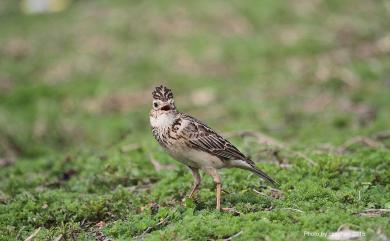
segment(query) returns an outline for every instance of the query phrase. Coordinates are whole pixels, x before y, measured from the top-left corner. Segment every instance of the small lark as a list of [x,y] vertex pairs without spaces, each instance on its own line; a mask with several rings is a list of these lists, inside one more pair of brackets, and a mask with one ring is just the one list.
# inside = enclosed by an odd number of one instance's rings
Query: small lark
[[212,177],[216,185],[216,209],[220,211],[221,193],[221,179],[217,171],[222,168],[229,168],[234,167],[249,170],[274,185],[276,182],[265,173],[256,167],[254,162],[244,155],[233,145],[210,128],[198,120],[177,110],[174,101],[172,91],[163,85],[155,88],[152,94],[153,98],[153,106],[150,115],[150,122],[154,136],[161,146],[175,159],[181,162],[190,169],[194,178],[194,185],[189,195],[190,199],[199,190],[201,179],[199,172],[200,168]]

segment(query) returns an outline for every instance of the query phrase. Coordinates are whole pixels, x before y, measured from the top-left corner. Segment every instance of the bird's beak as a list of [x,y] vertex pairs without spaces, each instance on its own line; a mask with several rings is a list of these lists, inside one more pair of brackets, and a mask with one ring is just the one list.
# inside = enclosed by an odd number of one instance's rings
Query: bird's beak
[[170,105],[166,105],[162,107],[161,110],[166,111],[167,111],[171,110]]

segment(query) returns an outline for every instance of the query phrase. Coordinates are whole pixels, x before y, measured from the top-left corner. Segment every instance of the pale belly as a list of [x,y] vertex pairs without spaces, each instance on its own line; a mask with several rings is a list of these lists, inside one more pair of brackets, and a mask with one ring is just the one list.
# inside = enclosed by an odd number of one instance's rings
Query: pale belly
[[201,169],[208,169],[210,168],[217,169],[221,168],[226,167],[226,163],[225,163],[218,158],[205,152],[200,151],[187,147],[179,147],[173,148],[174,147],[165,150],[175,159],[179,161],[188,166]]

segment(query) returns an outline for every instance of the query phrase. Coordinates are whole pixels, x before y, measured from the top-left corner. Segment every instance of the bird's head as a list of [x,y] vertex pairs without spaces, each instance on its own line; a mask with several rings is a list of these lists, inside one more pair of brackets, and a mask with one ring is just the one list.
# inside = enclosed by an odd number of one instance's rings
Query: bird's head
[[153,110],[160,114],[173,112],[177,111],[174,102],[173,95],[172,91],[168,88],[162,85],[157,87],[156,87],[154,91],[152,93],[153,98],[152,107]]

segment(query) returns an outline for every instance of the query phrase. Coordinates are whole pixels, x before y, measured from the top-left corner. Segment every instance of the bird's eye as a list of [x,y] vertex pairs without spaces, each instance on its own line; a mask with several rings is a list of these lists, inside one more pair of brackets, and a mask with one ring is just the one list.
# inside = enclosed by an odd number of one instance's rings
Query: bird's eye
[[158,107],[158,103],[156,102],[154,102],[153,105],[156,109]]

